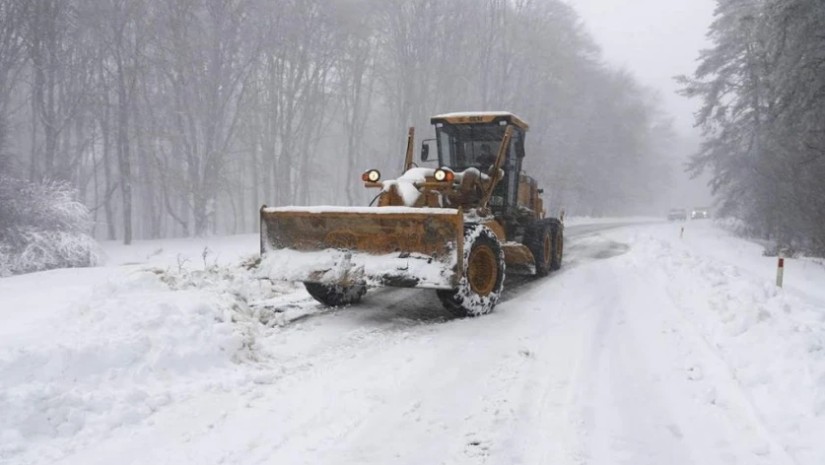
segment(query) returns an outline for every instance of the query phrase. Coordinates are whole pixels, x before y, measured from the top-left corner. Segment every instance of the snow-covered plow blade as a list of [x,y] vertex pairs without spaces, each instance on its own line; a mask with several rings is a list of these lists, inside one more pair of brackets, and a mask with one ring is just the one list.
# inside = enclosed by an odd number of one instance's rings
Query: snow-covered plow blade
[[268,208],[264,206],[260,210],[262,269],[269,279],[343,285],[347,286],[361,283],[371,286],[416,287],[440,289],[454,289],[461,278],[460,274],[464,227],[463,216],[459,210],[438,208],[378,207],[294,207]]

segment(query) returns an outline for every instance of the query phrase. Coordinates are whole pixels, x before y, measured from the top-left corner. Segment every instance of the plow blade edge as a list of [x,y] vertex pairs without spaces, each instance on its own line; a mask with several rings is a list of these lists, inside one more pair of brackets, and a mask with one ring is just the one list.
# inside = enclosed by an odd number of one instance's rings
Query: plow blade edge
[[458,284],[463,242],[463,215],[458,210],[397,207],[368,207],[356,208],[334,207],[294,207],[270,208],[262,207],[261,212],[261,243],[262,267],[270,279],[348,285],[363,283],[371,286],[418,287],[444,289],[452,289]]

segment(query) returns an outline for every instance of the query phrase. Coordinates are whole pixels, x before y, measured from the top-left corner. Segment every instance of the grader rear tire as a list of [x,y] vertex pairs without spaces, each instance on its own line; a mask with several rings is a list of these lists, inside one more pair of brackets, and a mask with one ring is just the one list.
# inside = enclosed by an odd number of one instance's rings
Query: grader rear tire
[[553,225],[553,255],[551,260],[550,269],[553,271],[559,270],[562,265],[564,244],[563,231],[563,225],[560,223]]
[[503,250],[496,236],[489,228],[477,225],[465,228],[463,267],[463,273],[458,288],[451,290],[438,290],[437,294],[445,308],[458,317],[472,317],[490,313],[494,308],[502,291],[505,275],[505,267]]
[[560,269],[563,255],[563,225],[558,219],[552,218],[537,221],[530,226],[526,232],[524,241],[524,245],[528,247],[532,253],[535,259],[535,271],[536,276],[541,277],[547,276],[550,272]]
[[553,232],[551,224],[545,220],[540,220],[529,227],[525,235],[524,243],[532,253],[535,260],[535,275],[539,277],[547,276],[551,270],[551,265],[553,254]]

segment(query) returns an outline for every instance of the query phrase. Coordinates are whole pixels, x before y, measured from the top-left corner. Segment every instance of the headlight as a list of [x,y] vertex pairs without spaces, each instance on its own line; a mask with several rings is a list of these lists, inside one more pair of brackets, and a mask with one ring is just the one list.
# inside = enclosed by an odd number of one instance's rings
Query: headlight
[[365,182],[377,182],[380,180],[381,176],[380,171],[374,169],[366,171],[362,175],[362,180]]
[[454,180],[455,176],[453,172],[448,170],[442,169],[440,168],[435,171],[433,176],[436,181],[441,182],[451,182]]

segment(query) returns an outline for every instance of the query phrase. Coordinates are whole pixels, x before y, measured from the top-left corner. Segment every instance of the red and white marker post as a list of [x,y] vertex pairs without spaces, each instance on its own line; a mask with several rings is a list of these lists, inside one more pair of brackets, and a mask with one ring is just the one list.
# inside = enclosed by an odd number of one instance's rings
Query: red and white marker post
[[783,287],[784,267],[784,258],[779,256],[778,261],[776,280],[776,283],[777,287]]

